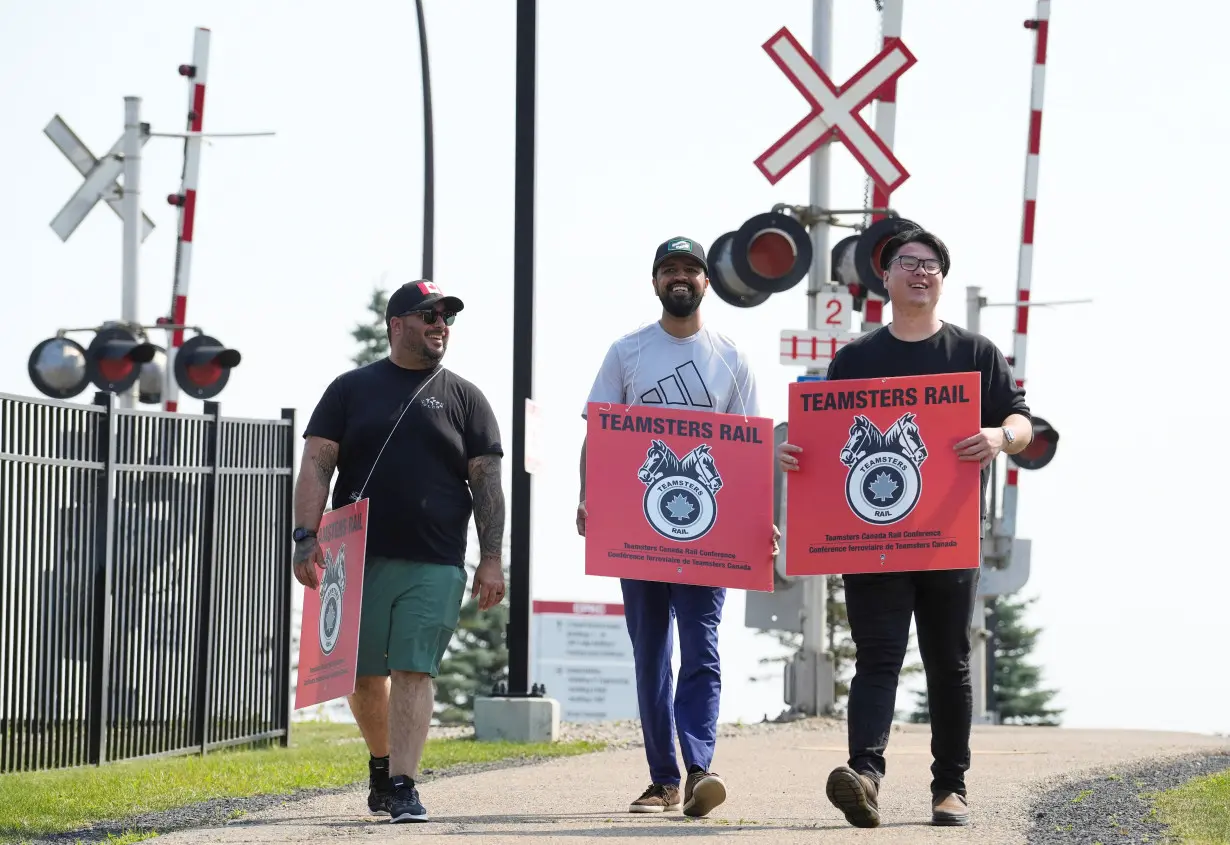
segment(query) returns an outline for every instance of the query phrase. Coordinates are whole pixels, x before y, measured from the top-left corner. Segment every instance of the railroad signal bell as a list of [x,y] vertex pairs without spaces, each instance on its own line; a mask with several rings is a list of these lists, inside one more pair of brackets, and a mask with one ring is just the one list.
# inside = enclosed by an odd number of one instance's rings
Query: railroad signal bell
[[1032,420],[1034,435],[1032,442],[1020,453],[1008,455],[1008,459],[1019,468],[1027,470],[1041,469],[1051,462],[1056,453],[1059,434],[1046,420],[1040,417],[1034,416]]
[[87,354],[85,348],[71,338],[57,336],[43,340],[34,347],[28,359],[28,373],[32,383],[44,395],[57,399],[66,399],[80,394],[89,383],[86,364]]
[[812,261],[812,244],[806,228],[793,217],[777,212],[768,212],[751,217],[735,231],[725,233],[715,240],[709,251],[710,283],[718,297],[732,306],[747,308],[761,304],[773,294],[789,290],[807,275]]
[[174,374],[176,382],[182,392],[197,399],[209,399],[219,394],[228,382],[231,369],[240,363],[241,355],[237,350],[225,348],[216,338],[201,334],[194,337],[185,342],[175,355],[174,364]]

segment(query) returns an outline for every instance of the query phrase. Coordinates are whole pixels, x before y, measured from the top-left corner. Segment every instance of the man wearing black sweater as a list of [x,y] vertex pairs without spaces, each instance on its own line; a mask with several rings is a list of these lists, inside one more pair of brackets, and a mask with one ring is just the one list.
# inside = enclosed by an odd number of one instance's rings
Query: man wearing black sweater
[[[970,667],[972,611],[977,597],[978,568],[894,573],[848,574],[843,576],[848,618],[856,650],[856,664],[848,701],[849,761],[830,773],[825,794],[855,827],[879,826],[878,792],[886,770],[884,755],[893,719],[899,674],[906,653],[911,616],[915,618],[927,682],[932,738],[932,824],[965,825],[970,820],[964,773],[969,769],[972,714],[972,685]],[[892,322],[847,344],[838,351],[827,371],[827,380],[897,377],[962,372],[981,373],[981,429],[955,445],[959,460],[981,464],[981,513],[985,516],[989,467],[999,453],[1016,454],[1028,446],[1033,435],[1029,408],[1005,358],[987,337],[941,321],[935,311],[950,264],[949,250],[938,237],[917,227],[897,235],[883,250],[884,283],[892,305]],[[782,471],[798,470],[800,447],[783,442],[776,452]]]

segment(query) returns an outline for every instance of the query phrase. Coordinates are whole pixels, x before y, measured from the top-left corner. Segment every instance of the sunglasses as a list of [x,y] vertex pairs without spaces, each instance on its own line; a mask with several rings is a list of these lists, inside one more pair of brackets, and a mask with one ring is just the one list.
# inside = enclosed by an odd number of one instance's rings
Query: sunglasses
[[417,315],[422,319],[425,324],[431,325],[436,323],[438,319],[443,319],[444,324],[450,326],[453,324],[457,316],[455,312],[446,311],[444,312],[438,312],[434,310],[423,310],[419,311],[411,311],[399,316]]

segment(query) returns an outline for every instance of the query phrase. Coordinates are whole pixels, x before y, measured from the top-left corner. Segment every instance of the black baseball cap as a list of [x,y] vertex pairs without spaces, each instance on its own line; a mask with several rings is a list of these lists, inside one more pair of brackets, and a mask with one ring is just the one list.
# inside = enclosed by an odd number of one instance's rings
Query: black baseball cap
[[653,273],[657,270],[661,263],[670,257],[680,254],[689,255],[699,262],[707,274],[709,270],[703,247],[698,242],[686,237],[676,237],[662,243],[657,249],[653,265]]
[[460,313],[464,307],[463,301],[454,296],[446,296],[435,283],[425,279],[405,283],[390,296],[386,308],[385,317],[386,321],[413,311],[425,310],[438,302],[442,302],[447,310]]

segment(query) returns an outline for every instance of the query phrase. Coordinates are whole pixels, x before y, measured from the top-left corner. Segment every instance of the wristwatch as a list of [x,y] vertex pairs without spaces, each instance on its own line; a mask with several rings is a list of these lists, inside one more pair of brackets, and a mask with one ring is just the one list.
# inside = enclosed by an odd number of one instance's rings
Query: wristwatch
[[1011,443],[1015,441],[1015,436],[1011,430],[1007,427],[1005,425],[1002,429],[1005,439],[1006,443]]
[[302,541],[310,537],[312,538],[316,537],[316,532],[302,527],[298,527],[293,530],[292,536],[293,540],[297,543]]

